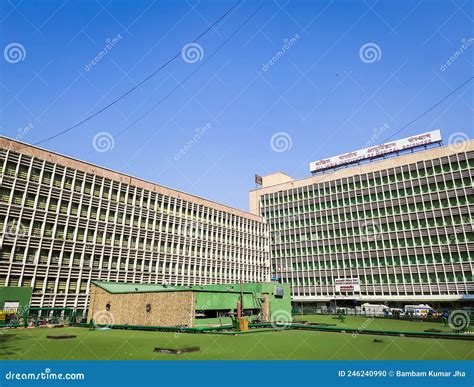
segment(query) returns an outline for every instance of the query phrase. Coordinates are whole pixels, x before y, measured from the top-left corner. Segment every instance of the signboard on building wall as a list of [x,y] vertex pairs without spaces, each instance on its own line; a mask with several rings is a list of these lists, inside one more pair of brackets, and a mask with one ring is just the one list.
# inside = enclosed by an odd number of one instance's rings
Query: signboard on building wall
[[335,286],[336,292],[360,292],[360,282],[358,278],[337,278],[339,279],[335,279]]
[[7,311],[11,311],[19,309],[20,305],[19,301],[5,301],[3,308],[3,309]]
[[424,145],[440,142],[442,139],[440,130],[436,130],[434,131],[428,132],[398,140],[347,153],[321,160],[315,161],[310,163],[310,170],[312,173],[359,161],[379,157],[391,153],[413,148]]
[[279,297],[283,297],[284,295],[284,288],[282,287],[276,287],[275,290],[275,296]]

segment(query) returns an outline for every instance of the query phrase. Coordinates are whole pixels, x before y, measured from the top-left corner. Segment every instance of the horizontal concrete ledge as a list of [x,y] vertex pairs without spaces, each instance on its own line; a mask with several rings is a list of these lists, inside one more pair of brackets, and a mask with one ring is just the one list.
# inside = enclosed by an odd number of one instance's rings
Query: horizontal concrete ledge
[[312,296],[296,296],[292,297],[292,302],[327,302],[335,300],[353,300],[363,302],[377,301],[382,302],[423,302],[429,301],[434,302],[445,302],[468,301],[474,301],[474,294],[466,294],[462,295],[435,295],[413,296],[362,296],[358,295],[348,296],[341,296],[343,295],[318,297]]

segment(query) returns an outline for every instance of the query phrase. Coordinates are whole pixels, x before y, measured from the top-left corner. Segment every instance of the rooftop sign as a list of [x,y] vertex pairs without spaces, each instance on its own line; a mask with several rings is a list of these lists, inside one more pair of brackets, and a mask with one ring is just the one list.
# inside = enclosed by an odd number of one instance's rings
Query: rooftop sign
[[442,138],[440,130],[434,130],[436,131],[427,132],[391,142],[347,153],[321,160],[315,161],[310,163],[310,171],[313,173],[329,169],[363,160],[375,158],[391,153],[413,148],[424,145],[440,142]]

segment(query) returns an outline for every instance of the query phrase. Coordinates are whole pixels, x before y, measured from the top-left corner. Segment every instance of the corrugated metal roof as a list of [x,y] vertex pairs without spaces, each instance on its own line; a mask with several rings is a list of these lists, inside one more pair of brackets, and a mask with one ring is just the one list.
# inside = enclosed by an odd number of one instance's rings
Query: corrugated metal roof
[[[98,281],[93,281],[94,284],[110,293],[131,293],[168,292],[189,291],[212,292],[240,293],[240,284],[230,284],[208,285],[176,286],[166,286],[154,284],[122,283]],[[243,291],[246,293],[261,291],[261,285],[270,285],[272,284],[250,283],[243,283]]]

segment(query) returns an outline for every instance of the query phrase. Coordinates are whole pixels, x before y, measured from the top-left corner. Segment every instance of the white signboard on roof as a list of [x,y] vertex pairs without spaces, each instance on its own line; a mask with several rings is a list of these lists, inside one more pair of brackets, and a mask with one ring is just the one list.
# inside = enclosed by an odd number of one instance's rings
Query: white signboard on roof
[[351,152],[316,161],[310,163],[310,172],[316,172],[337,167],[343,165],[353,163],[362,160],[370,159],[387,154],[438,142],[442,141],[440,129],[435,131],[427,132],[402,139]]

